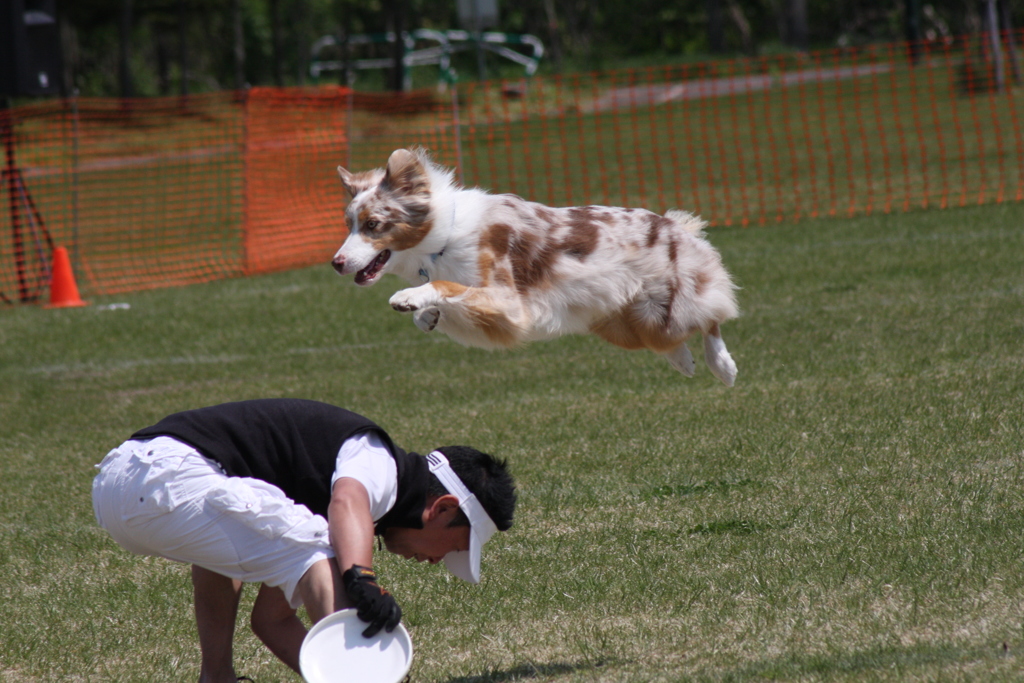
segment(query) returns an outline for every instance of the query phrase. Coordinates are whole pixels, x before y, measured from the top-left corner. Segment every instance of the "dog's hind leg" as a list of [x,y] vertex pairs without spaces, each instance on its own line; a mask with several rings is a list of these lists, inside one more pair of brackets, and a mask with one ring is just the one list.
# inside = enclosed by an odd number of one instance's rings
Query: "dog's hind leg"
[[684,342],[670,352],[663,354],[671,366],[687,377],[693,377],[695,372],[695,363],[692,354]]
[[721,381],[729,387],[733,387],[737,373],[737,368],[722,339],[718,324],[716,322],[710,329],[703,333],[705,352],[705,361],[713,374]]

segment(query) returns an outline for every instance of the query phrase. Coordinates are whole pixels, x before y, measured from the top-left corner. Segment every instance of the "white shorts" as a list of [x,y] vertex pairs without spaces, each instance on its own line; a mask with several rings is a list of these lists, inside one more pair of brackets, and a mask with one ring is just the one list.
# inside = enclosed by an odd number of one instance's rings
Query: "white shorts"
[[98,466],[100,470],[93,483],[93,504],[97,521],[119,545],[136,554],[158,556],[180,562],[194,564],[230,578],[280,587],[294,609],[302,604],[296,589],[298,581],[315,562],[334,557],[329,541],[327,520],[288,498],[280,489],[259,479],[226,476],[218,464],[171,437],[158,437],[145,441],[128,441],[110,452]]

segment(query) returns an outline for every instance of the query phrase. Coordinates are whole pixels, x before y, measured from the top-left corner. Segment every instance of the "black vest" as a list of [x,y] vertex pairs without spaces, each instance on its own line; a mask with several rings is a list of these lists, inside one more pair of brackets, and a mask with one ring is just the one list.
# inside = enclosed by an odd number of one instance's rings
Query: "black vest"
[[341,445],[350,438],[370,430],[378,435],[396,461],[398,477],[397,503],[377,523],[376,534],[391,526],[421,528],[429,474],[426,459],[414,453],[408,453],[395,446],[386,432],[369,419],[350,411],[320,402],[300,399],[263,399],[223,404],[172,414],[154,425],[135,432],[131,439],[146,439],[158,436],[169,436],[188,444],[207,457],[219,463],[229,476],[257,478],[277,486],[291,499],[326,518],[331,495],[330,485]]

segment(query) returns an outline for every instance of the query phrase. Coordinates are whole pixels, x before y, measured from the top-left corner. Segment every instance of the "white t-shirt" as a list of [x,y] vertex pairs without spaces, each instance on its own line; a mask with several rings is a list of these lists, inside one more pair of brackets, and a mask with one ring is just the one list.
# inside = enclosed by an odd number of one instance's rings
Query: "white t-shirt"
[[371,515],[375,522],[385,515],[394,505],[397,499],[397,467],[394,459],[378,435],[372,432],[366,432],[346,440],[340,449],[331,483],[331,489],[339,478],[346,477],[354,479],[363,485],[369,496]]

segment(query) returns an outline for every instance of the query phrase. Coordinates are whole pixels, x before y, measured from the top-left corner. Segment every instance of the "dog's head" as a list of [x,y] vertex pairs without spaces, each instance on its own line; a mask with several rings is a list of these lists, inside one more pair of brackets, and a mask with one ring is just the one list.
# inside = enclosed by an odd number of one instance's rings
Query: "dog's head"
[[355,284],[366,286],[375,283],[383,273],[387,272],[393,254],[415,248],[429,232],[432,226],[430,215],[431,188],[428,167],[430,162],[424,153],[400,149],[392,153],[385,168],[354,174],[341,167],[338,168],[342,183],[353,198],[345,211],[350,233],[331,263],[339,274],[355,273]]

